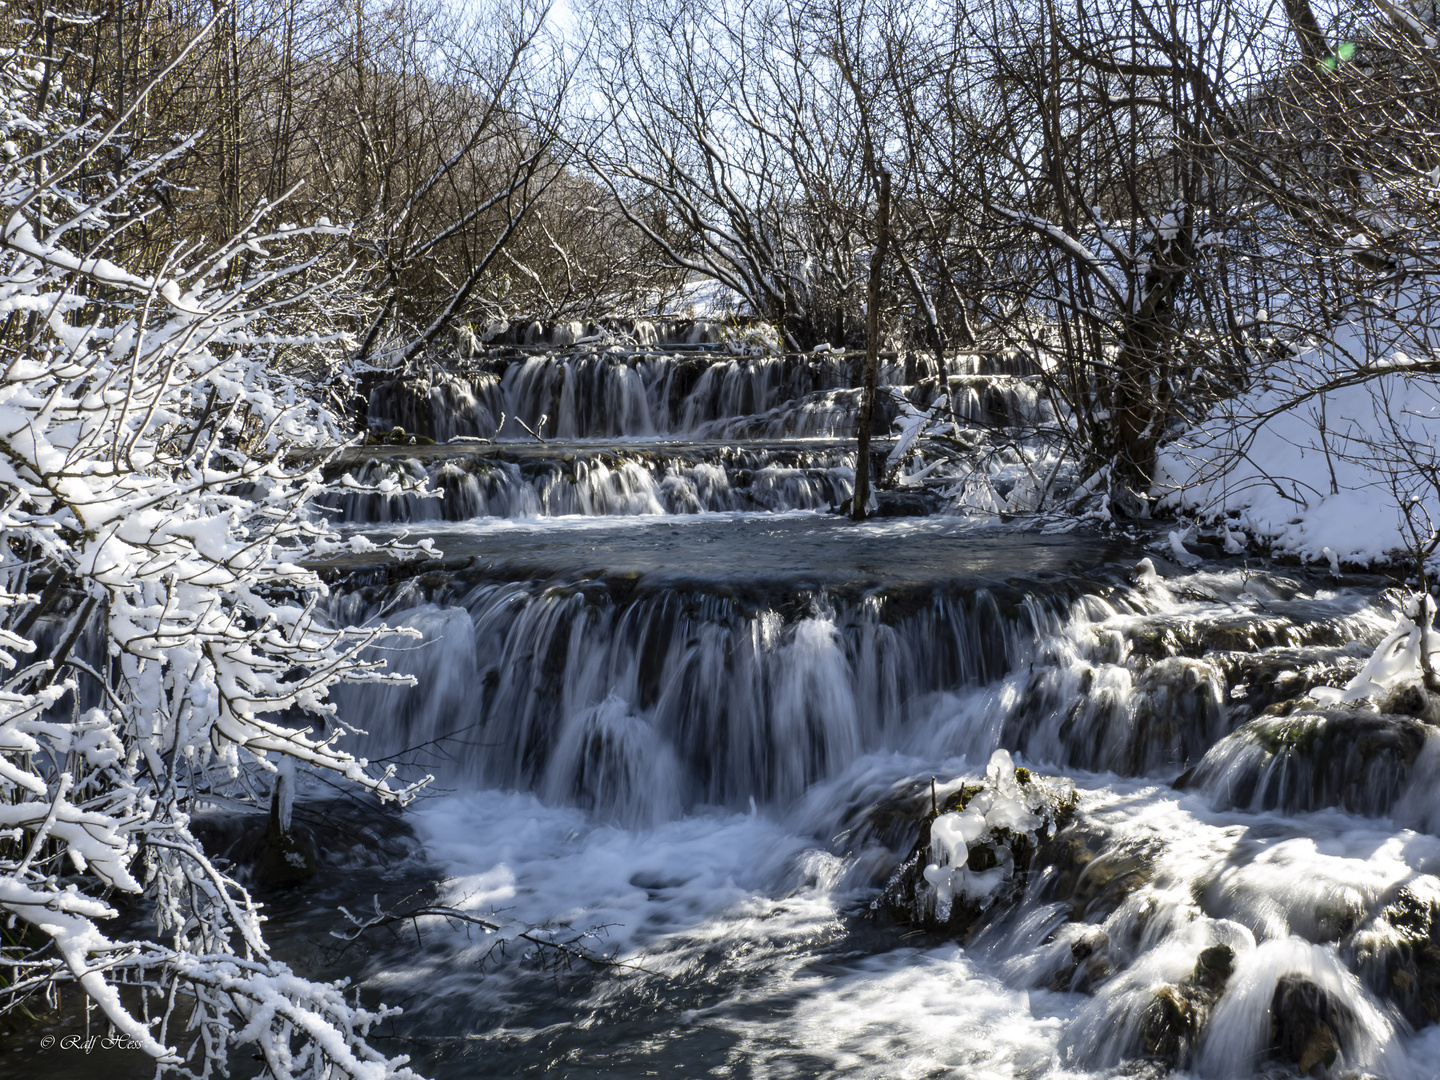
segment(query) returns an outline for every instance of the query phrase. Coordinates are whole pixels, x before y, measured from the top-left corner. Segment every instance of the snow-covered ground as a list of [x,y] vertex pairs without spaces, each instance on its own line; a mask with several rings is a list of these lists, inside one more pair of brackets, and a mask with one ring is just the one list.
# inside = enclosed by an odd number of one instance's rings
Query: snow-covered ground
[[1292,349],[1289,357],[1274,364],[1247,394],[1218,405],[1197,425],[1163,449],[1158,462],[1156,491],[1164,508],[1227,522],[1277,550],[1320,562],[1334,556],[1344,562],[1366,564],[1384,560],[1426,541],[1440,516],[1440,485],[1437,481],[1437,437],[1440,433],[1440,382],[1432,327],[1439,325],[1434,284],[1406,290],[1379,310],[1342,324],[1323,340]]

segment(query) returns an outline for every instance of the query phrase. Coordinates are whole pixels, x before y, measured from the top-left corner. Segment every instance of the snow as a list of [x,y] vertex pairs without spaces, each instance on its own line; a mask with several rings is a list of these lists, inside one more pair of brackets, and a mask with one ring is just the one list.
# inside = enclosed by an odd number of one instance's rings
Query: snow
[[970,846],[988,842],[997,828],[1031,835],[1043,822],[1036,812],[1044,802],[1037,789],[1032,788],[1028,794],[1015,779],[1015,767],[1009,751],[997,749],[986,766],[986,787],[971,798],[963,810],[947,812],[936,817],[931,826],[931,862],[923,870],[924,879],[937,891],[937,917],[946,919],[955,898],[979,901],[984,907],[1013,875],[1014,865],[1004,844],[994,844],[994,850],[1002,865],[983,871],[971,871],[966,864]]
[[1400,686],[1421,681],[1426,671],[1435,672],[1440,652],[1440,635],[1431,628],[1437,610],[1435,600],[1428,595],[1410,597],[1402,611],[1397,616],[1396,626],[1378,645],[1359,673],[1341,690],[1322,686],[1311,692],[1314,698],[1324,704],[1356,702],[1368,698],[1377,698]]
[[1162,508],[1224,523],[1226,533],[1245,532],[1278,551],[1312,561],[1366,565],[1386,561],[1413,547],[1407,517],[1424,533],[1440,516],[1440,492],[1432,481],[1440,429],[1440,387],[1432,376],[1437,353],[1427,336],[1439,299],[1423,284],[1401,294],[1378,312],[1367,312],[1273,365],[1248,393],[1216,405],[1200,422],[1160,450],[1154,489]]
[[1188,568],[1198,565],[1200,561],[1194,554],[1185,549],[1183,542],[1183,531],[1173,530],[1168,533],[1168,540],[1171,552],[1177,563]]
[[[396,681],[360,654],[387,631],[333,626],[315,614],[324,583],[301,566],[342,541],[300,510],[323,489],[319,461],[342,440],[341,425],[298,384],[269,366],[275,341],[301,345],[323,367],[344,347],[344,335],[304,333],[316,309],[291,322],[284,299],[323,304],[324,290],[300,280],[314,266],[303,253],[248,280],[206,285],[238,252],[285,254],[275,238],[253,229],[210,250],[179,253],[160,277],[137,276],[105,256],[103,238],[122,230],[161,156],[132,162],[98,203],[54,182],[36,191],[32,171],[0,161],[0,311],[36,313],[35,339],[7,352],[0,374],[0,607],[14,617],[0,644],[0,836],[0,916],[53,942],[10,958],[6,984],[38,989],[73,978],[109,1023],[163,1063],[198,1049],[208,1070],[238,1042],[254,1041],[278,1080],[340,1076],[378,1080],[411,1076],[403,1058],[384,1058],[364,1042],[374,1015],[345,1000],[341,986],[301,980],[267,954],[258,908],[190,834],[190,793],[203,777],[207,790],[296,760],[347,777],[386,798],[408,798],[322,733],[335,710],[327,695],[337,681]],[[155,923],[132,940],[111,941],[97,924],[115,917],[107,892],[144,894]],[[22,73],[0,71],[0,105],[35,98]],[[37,127],[46,154],[61,160],[73,149],[62,137]],[[74,646],[82,633],[108,662],[92,667]],[[79,681],[101,688],[99,708],[80,708]],[[168,995],[119,994],[119,984],[171,987]],[[22,668],[17,657],[39,653],[45,660]],[[187,1022],[167,1023],[181,999]],[[0,137],[12,131],[0,107]]]

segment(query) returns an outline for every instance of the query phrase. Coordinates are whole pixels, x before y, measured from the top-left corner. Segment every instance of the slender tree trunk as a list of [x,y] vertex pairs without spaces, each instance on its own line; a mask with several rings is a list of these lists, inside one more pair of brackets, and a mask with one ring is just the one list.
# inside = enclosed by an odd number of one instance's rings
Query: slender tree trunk
[[117,88],[114,108],[117,115],[123,111],[125,103],[125,49],[124,0],[120,0],[116,5],[116,34],[117,56]]
[[876,225],[876,243],[870,259],[866,318],[866,351],[857,446],[856,478],[851,510],[853,521],[865,520],[870,493],[870,439],[875,400],[878,393],[879,355],[879,322],[883,266],[890,240],[890,217],[891,177],[888,168],[882,165],[879,169],[879,196]]
[[226,196],[227,204],[228,230],[232,235],[241,228],[241,185],[240,170],[241,164],[240,55],[238,45],[238,18],[237,3],[231,4],[226,46],[227,92],[227,122],[231,131],[226,166],[228,177]]
[[1328,55],[1329,49],[1309,0],[1285,0],[1284,7],[1289,22],[1295,35],[1305,61],[1312,68]]
[[370,197],[367,168],[368,164],[369,142],[363,121],[367,114],[365,66],[365,25],[363,0],[355,0],[355,66],[357,87],[355,104],[359,138],[356,184],[356,214],[362,217],[369,211]]

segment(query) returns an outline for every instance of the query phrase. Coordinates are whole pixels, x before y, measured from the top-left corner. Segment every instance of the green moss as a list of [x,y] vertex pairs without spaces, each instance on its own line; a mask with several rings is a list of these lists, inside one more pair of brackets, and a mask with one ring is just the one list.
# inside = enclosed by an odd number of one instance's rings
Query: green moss
[[986,843],[977,843],[971,845],[968,852],[967,867],[973,872],[979,873],[993,868],[999,865],[999,860],[995,850],[995,845]]
[[957,791],[947,796],[941,807],[941,813],[963,811],[970,800],[984,788],[984,784],[970,784],[963,786]]
[[1312,745],[1320,733],[1321,725],[1314,717],[1302,716],[1295,719],[1279,717],[1253,725],[1250,734],[1269,754],[1276,755],[1287,749],[1303,750]]

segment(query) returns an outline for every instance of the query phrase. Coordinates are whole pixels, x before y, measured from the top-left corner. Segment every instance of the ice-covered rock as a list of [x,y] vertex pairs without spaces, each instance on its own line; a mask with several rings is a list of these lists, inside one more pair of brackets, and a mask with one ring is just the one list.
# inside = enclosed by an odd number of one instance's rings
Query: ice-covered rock
[[1379,700],[1403,686],[1434,684],[1436,667],[1440,660],[1440,636],[1432,628],[1437,605],[1430,595],[1414,595],[1408,599],[1397,617],[1396,626],[1380,643],[1359,673],[1340,691],[1325,689],[1313,695],[1323,704],[1350,703],[1366,699]]
[[963,784],[923,821],[919,836],[910,853],[887,884],[883,898],[885,906],[899,919],[930,929],[964,934],[985,912],[1013,901],[1021,892],[1036,851],[1073,813],[1073,790],[1066,785],[1041,780],[1016,767],[1009,752],[1001,748],[992,754],[983,784]]

